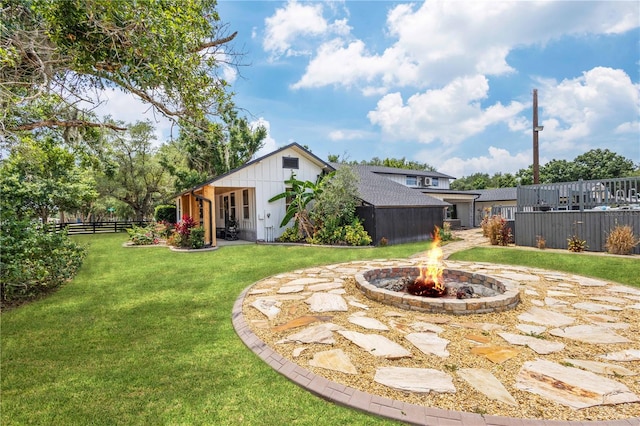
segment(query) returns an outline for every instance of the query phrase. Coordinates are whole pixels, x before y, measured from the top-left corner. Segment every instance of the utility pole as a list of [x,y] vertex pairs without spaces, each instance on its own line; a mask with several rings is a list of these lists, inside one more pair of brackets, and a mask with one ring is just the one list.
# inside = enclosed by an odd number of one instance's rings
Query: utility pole
[[538,126],[538,106],[537,89],[533,89],[533,184],[539,184],[539,148],[538,133],[543,130],[543,126]]

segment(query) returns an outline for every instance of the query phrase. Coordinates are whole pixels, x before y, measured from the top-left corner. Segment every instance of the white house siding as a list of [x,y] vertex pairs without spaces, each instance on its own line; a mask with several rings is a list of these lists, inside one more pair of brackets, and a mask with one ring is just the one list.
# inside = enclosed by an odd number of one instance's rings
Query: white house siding
[[[289,179],[293,171],[297,179],[303,181],[315,181],[322,172],[322,168],[294,149],[286,149],[255,163],[243,168],[229,175],[217,180],[212,184],[217,188],[234,188],[236,200],[237,217],[240,221],[239,228],[243,239],[271,241],[280,236],[285,229],[278,226],[284,217],[286,201],[282,199],[272,203],[268,203],[268,199],[285,191],[285,180]],[[250,204],[251,218],[245,221],[242,217],[242,191],[245,187],[250,189]],[[283,157],[294,157],[299,159],[299,169],[283,168]],[[225,195],[217,191],[216,198],[216,206],[219,201],[219,195]],[[252,234],[255,238],[249,238]]]

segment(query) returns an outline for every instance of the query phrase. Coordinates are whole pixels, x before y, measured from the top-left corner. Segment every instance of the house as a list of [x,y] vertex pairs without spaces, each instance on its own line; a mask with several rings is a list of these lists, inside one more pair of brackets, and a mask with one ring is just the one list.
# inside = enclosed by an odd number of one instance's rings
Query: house
[[[293,143],[179,194],[176,199],[178,217],[188,215],[205,228],[205,244],[216,246],[216,238],[224,238],[224,229],[232,218],[236,220],[238,238],[250,241],[274,241],[285,230],[279,226],[286,213],[286,200],[282,199],[272,203],[267,202],[270,198],[285,191],[285,182],[294,172],[297,179],[304,181],[315,181],[321,176],[337,169],[341,164],[325,162],[298,144]],[[448,188],[450,177],[436,172],[427,172],[358,165],[353,167],[360,179],[359,188],[362,203],[357,212],[363,220],[363,224],[376,244],[384,237],[390,244],[424,240],[430,236],[435,225],[442,226],[446,209],[452,207],[446,201],[423,193],[425,182],[436,187]]]
[[479,195],[475,202],[475,225],[479,227],[486,212],[492,215],[500,215],[507,220],[515,220],[515,213],[517,210],[517,188],[512,187],[508,188],[503,188],[476,190]]

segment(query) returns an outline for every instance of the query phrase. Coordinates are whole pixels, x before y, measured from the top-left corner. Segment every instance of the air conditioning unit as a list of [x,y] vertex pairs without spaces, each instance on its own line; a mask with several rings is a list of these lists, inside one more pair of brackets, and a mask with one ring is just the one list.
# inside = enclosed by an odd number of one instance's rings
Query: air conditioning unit
[[429,177],[420,177],[418,180],[419,185],[422,187],[428,187],[432,186],[432,179]]

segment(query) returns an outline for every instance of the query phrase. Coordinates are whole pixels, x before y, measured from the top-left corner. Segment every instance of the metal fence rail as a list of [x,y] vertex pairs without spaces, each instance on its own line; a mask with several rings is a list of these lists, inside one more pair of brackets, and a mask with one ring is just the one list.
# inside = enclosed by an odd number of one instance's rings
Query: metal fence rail
[[124,232],[125,230],[134,226],[138,226],[143,227],[150,223],[149,221],[116,221],[112,222],[106,221],[100,221],[98,222],[70,223],[62,223],[56,224],[50,228],[57,232],[58,232],[66,228],[69,235],[91,234],[102,233],[111,233]]
[[[640,210],[613,210],[605,211],[591,210],[589,211],[553,211],[517,212],[515,223],[515,244],[521,246],[536,247],[538,235],[545,239],[547,248],[568,249],[567,239],[575,234],[581,239],[586,241],[588,251],[604,252],[607,236],[616,226],[630,225],[636,238],[640,235]],[[640,254],[640,246],[633,248],[632,254]]]

